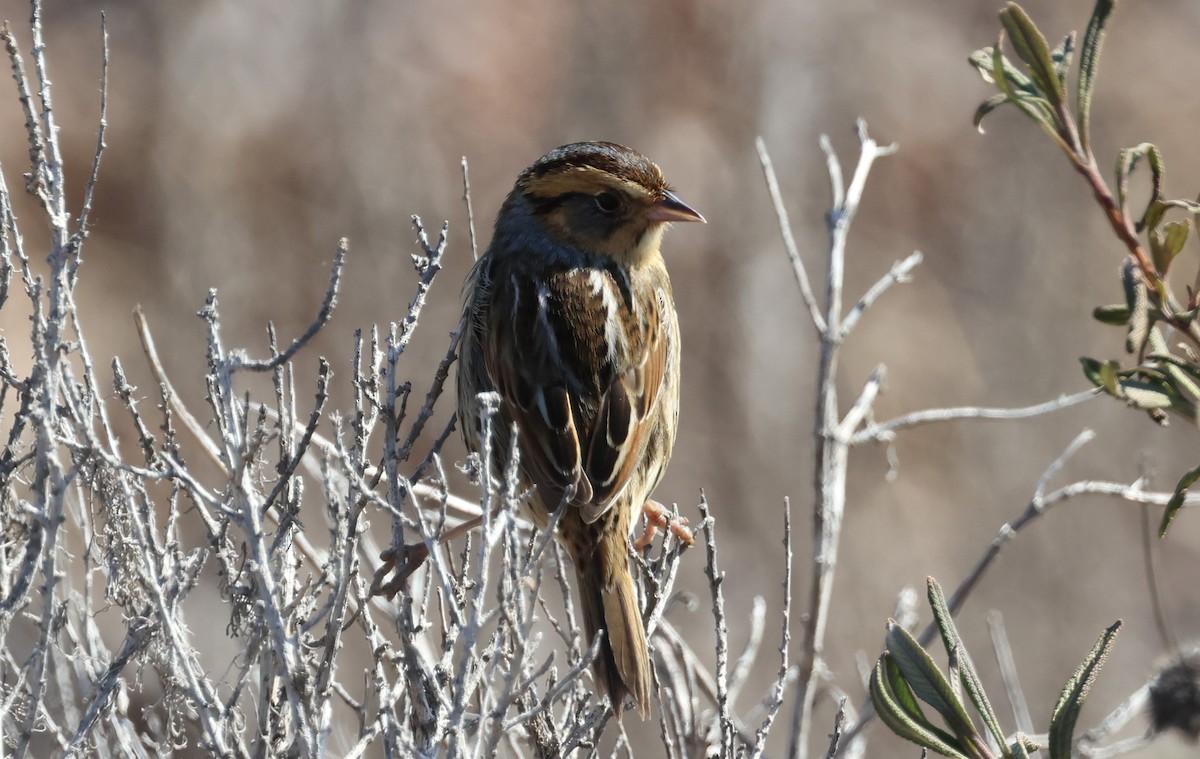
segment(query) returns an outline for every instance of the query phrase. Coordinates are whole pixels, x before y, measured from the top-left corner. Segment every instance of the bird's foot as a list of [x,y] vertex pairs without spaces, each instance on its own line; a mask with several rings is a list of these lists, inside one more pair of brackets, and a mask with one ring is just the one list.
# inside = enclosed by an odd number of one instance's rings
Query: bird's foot
[[688,526],[688,520],[675,514],[656,501],[648,500],[643,507],[643,514],[646,520],[643,534],[632,543],[636,551],[641,552],[652,543],[659,529],[669,529],[679,541],[688,546],[694,546],[694,537]]

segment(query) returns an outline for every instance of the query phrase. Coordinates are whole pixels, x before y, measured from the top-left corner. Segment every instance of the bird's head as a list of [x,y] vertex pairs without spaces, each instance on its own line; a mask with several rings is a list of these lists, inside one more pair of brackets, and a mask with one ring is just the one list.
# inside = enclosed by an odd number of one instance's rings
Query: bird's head
[[546,154],[522,173],[513,192],[525,200],[532,216],[546,234],[557,242],[597,255],[607,255],[629,266],[635,266],[657,255],[663,233],[670,221],[705,221],[702,215],[676,196],[657,165],[636,151],[608,142],[585,142],[565,145]]

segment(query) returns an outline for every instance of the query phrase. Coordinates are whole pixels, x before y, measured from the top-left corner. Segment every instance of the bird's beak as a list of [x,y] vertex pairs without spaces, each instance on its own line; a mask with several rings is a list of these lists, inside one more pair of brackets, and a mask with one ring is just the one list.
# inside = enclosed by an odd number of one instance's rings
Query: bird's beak
[[702,215],[679,198],[672,191],[664,191],[662,199],[650,207],[647,213],[649,220],[659,222],[698,222],[707,223]]

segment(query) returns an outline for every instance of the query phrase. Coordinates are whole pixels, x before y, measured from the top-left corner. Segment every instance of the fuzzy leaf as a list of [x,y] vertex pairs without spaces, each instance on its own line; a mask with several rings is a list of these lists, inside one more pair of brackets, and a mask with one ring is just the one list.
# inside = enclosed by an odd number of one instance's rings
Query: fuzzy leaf
[[[1022,733],[1017,733],[1013,742],[1010,746],[1009,750],[1013,759],[1030,759],[1031,753],[1026,744],[1027,739]],[[1038,750],[1035,747],[1033,751]]]
[[1165,169],[1165,165],[1160,152],[1157,147],[1150,143],[1142,143],[1134,147],[1121,150],[1118,155],[1116,175],[1118,205],[1123,214],[1128,215],[1127,200],[1129,178],[1142,158],[1146,156],[1152,172],[1152,194],[1142,221],[1149,215],[1151,207],[1162,199]]
[[1098,306],[1093,311],[1093,318],[1102,323],[1113,326],[1123,326],[1129,322],[1131,312],[1129,307],[1121,304],[1113,304],[1105,306]]
[[[1014,66],[1000,51],[1000,65],[1005,77],[1015,90],[1034,96],[1040,95],[1031,79]],[[976,51],[969,56],[969,61],[977,70],[983,80],[988,83],[998,84],[993,72],[993,63],[997,47],[987,47]]]
[[1106,26],[1118,0],[1097,0],[1082,43],[1076,107],[1081,144],[1085,151],[1089,151],[1090,139],[1090,109],[1095,83],[1095,79]]
[[945,756],[961,759],[970,759],[955,739],[930,723],[921,712],[912,691],[889,653],[884,653],[879,659],[870,679],[869,688],[872,704],[883,722],[897,735],[904,739]]
[[1075,47],[1075,43],[1076,37],[1075,32],[1070,32],[1063,39],[1051,52],[1050,55],[1060,82],[1065,87],[1066,78],[1069,72],[1070,67]]
[[885,638],[887,650],[917,697],[934,708],[943,718],[950,730],[962,743],[962,748],[972,756],[979,756],[976,747],[983,744],[960,699],[956,696],[949,682],[933,660],[910,633],[893,621],[889,621]]
[[1200,367],[1184,359],[1168,353],[1152,353],[1147,356],[1148,360],[1161,362],[1165,371],[1175,386],[1194,398],[1200,399]]
[[973,125],[977,128],[980,133],[985,133],[981,123],[985,117],[991,112],[1008,102],[1008,96],[1002,93],[991,96],[979,105],[973,117]]
[[1114,361],[1106,361],[1098,365],[1099,385],[1107,392],[1112,395],[1119,398],[1123,397],[1120,386],[1118,373],[1120,368],[1118,363]]
[[[1130,306],[1130,317],[1129,326],[1126,338],[1126,351],[1136,356],[1140,356],[1151,332],[1150,303],[1147,288],[1143,279],[1139,276],[1130,280],[1127,293],[1131,299]],[[1132,264],[1127,258],[1127,263]]]
[[1164,537],[1171,523],[1178,512],[1182,507],[1189,490],[1200,478],[1200,465],[1185,474],[1179,481],[1171,498],[1166,507],[1160,524],[1158,533],[1160,538]]
[[1018,93],[1006,72],[1004,56],[999,52],[1002,48],[1005,31],[1001,30],[997,43],[992,49],[992,68],[991,73],[994,80],[1008,99],[1028,116],[1069,155],[1073,155],[1073,150],[1059,133],[1056,118],[1048,101],[1043,97]]
[[948,606],[943,590],[934,578],[928,577],[927,581],[929,601],[944,644],[948,654],[952,660],[957,660],[959,665],[959,677],[966,692],[997,744],[1003,746],[1006,738],[968,652],[960,637]]
[[1173,259],[1181,251],[1185,244],[1190,230],[1190,220],[1184,219],[1177,221],[1169,222],[1163,226],[1162,230],[1151,229],[1149,237],[1152,259],[1157,270],[1161,276],[1166,276]]
[[1015,3],[1010,2],[1000,14],[1000,20],[1011,39],[1014,48],[1019,58],[1027,64],[1032,78],[1053,109],[1057,109],[1062,104],[1065,92],[1052,59],[1047,41],[1040,31],[1022,8]]
[[1091,651],[1066,684],[1053,711],[1048,732],[1048,739],[1050,759],[1070,759],[1075,725],[1083,704],[1098,673],[1106,661],[1123,622],[1119,620],[1103,632]]
[[1114,362],[1104,362],[1088,357],[1081,357],[1080,360],[1085,377],[1097,387],[1103,389],[1111,395],[1117,395],[1117,388],[1115,380],[1115,373],[1117,366]]
[[1200,203],[1183,199],[1167,200],[1160,200],[1153,197],[1148,204],[1141,218],[1135,224],[1136,231],[1140,232],[1146,229],[1154,230],[1159,224],[1166,213],[1173,208],[1178,208],[1189,214],[1200,214]]
[[1122,396],[1132,405],[1139,409],[1145,410],[1158,409],[1169,409],[1175,405],[1170,393],[1158,385],[1134,380],[1126,379],[1120,381]]

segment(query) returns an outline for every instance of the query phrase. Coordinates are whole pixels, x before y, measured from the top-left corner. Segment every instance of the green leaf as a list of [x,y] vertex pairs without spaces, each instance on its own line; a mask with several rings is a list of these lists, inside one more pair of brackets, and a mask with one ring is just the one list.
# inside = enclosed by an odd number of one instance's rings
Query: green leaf
[[1200,399],[1200,367],[1184,359],[1169,353],[1149,353],[1146,359],[1160,362],[1171,380],[1176,386],[1194,398]]
[[1102,323],[1113,326],[1123,326],[1128,323],[1131,313],[1129,307],[1119,304],[1112,304],[1114,305],[1100,306],[1096,307],[1093,311],[1093,318]]
[[1014,745],[1019,744],[1026,752],[1030,753],[1035,752],[1040,750],[1041,746],[1038,742],[1021,732],[1017,732],[1014,737],[1015,741]]
[[1200,465],[1185,474],[1178,483],[1173,494],[1166,507],[1160,524],[1158,533],[1160,538],[1164,537],[1172,521],[1183,505],[1189,490],[1200,478]]
[[929,723],[923,715],[912,692],[889,653],[884,653],[879,659],[870,679],[869,688],[872,704],[883,722],[897,735],[904,739],[945,756],[961,759],[970,759],[953,737]]
[[1090,110],[1099,58],[1108,21],[1116,5],[1117,0],[1097,0],[1082,43],[1079,77],[1077,89],[1077,117],[1079,124],[1080,142],[1085,152],[1090,151]]
[[1098,673],[1106,661],[1122,623],[1119,619],[1102,634],[1088,656],[1067,682],[1052,713],[1048,734],[1049,755],[1051,759],[1071,759],[1071,753],[1074,730],[1081,708]]
[[1141,218],[1135,224],[1136,231],[1140,232],[1146,229],[1154,230],[1159,224],[1166,213],[1173,208],[1178,208],[1190,214],[1200,214],[1200,204],[1193,201],[1179,199],[1175,200],[1160,200],[1153,197],[1148,204]]
[[[1140,356],[1151,331],[1150,304],[1147,290],[1144,280],[1140,277],[1133,277],[1127,285],[1127,295],[1130,299],[1130,316],[1129,327],[1126,338],[1126,350],[1131,354]],[[1127,264],[1133,265],[1130,260],[1126,259]]]
[[1130,379],[1122,379],[1120,385],[1123,397],[1132,405],[1141,410],[1162,409],[1168,409],[1174,407],[1174,403],[1170,393],[1165,390],[1159,385]]
[[[1015,90],[1033,96],[1040,95],[1032,80],[1013,65],[1000,50],[1000,64],[1005,77]],[[998,49],[994,46],[980,49],[971,54],[969,61],[977,70],[983,80],[988,83],[998,84],[993,72],[993,60]]]
[[1063,39],[1051,52],[1050,55],[1060,82],[1065,88],[1065,83],[1070,67],[1075,47],[1075,41],[1076,37],[1075,32],[1070,32]]
[[982,756],[977,748],[985,744],[974,726],[961,701],[955,694],[949,682],[933,660],[909,632],[893,621],[889,621],[885,638],[886,647],[907,683],[917,697],[934,708],[943,718],[950,730],[962,743],[962,748],[972,757]]
[[1161,201],[1163,205],[1169,208],[1179,208],[1193,214],[1200,213],[1200,203],[1183,199]]
[[1184,219],[1177,221],[1169,222],[1163,226],[1162,230],[1150,229],[1149,237],[1152,261],[1160,275],[1166,276],[1173,259],[1184,248],[1190,229],[1190,220]]
[[1000,20],[1011,39],[1014,48],[1019,58],[1027,64],[1032,78],[1051,106],[1052,110],[1057,110],[1062,104],[1065,93],[1056,68],[1052,60],[1048,44],[1045,38],[1023,9],[1015,3],[1010,2],[1000,14]]
[[1152,173],[1152,192],[1143,221],[1149,216],[1151,207],[1162,199],[1165,167],[1160,151],[1152,143],[1142,143],[1134,147],[1121,150],[1118,155],[1116,177],[1118,206],[1124,215],[1128,215],[1127,200],[1129,178],[1142,158],[1147,157]]
[[1127,304],[1132,311],[1136,307],[1137,299],[1137,288],[1144,285],[1144,281],[1135,267],[1131,258],[1126,257],[1122,263],[1121,272],[1121,281]]
[[960,637],[948,606],[943,590],[934,578],[928,577],[927,581],[929,601],[944,644],[948,655],[959,663],[959,676],[966,693],[981,716],[985,725],[1000,746],[1005,744],[1006,737],[1000,725],[969,654]]
[[1035,748],[1030,750],[1027,745],[1028,738],[1018,731],[1013,742],[1010,746],[1009,750],[1013,759],[1030,759],[1031,752],[1037,750],[1037,743],[1034,744]]
[[1113,391],[1117,388],[1114,382],[1111,389],[1106,384],[1107,371],[1106,368],[1109,364],[1115,364],[1115,362],[1104,362],[1088,357],[1081,357],[1080,360],[1085,377],[1097,387],[1103,389],[1110,394],[1115,395]]
[[977,109],[973,117],[973,125],[977,128],[980,133],[985,133],[981,123],[985,117],[991,112],[1008,102],[1008,96],[1002,93],[990,97],[981,104]]
[[1055,116],[1048,101],[1043,97],[1019,93],[1006,73],[1005,60],[1001,52],[1004,36],[1002,29],[997,43],[993,48],[991,75],[1000,88],[1017,107],[1039,125],[1045,133],[1053,139],[1065,153],[1072,157],[1075,153],[1059,133]]
[[1123,397],[1119,381],[1119,363],[1112,361],[1106,361],[1099,365],[1098,370],[1099,384],[1105,391],[1114,396],[1119,398]]

